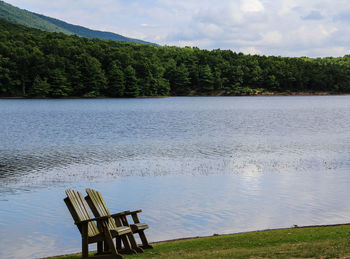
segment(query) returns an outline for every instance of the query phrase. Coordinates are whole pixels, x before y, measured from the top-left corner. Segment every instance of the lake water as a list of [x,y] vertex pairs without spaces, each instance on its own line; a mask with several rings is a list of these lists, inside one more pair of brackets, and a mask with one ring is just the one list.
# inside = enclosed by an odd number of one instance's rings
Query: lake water
[[182,237],[199,236],[302,225],[348,223],[350,219],[350,116],[350,96],[317,96],[313,97],[216,97],[133,99],[24,100],[0,100],[0,258],[34,258],[80,251],[81,243],[80,235],[63,201],[65,188],[73,188],[82,192],[88,187],[101,191],[112,212],[143,208],[141,218],[151,226],[147,233],[151,242]]

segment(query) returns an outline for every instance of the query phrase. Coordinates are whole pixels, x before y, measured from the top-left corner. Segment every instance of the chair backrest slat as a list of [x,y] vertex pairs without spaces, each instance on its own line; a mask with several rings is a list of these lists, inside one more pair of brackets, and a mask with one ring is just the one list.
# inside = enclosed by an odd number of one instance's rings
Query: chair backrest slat
[[[66,190],[66,194],[70,204],[71,207],[73,207],[68,209],[71,211],[72,216],[76,223],[78,223],[85,220],[92,219],[92,217],[85,200],[84,199],[83,195],[79,192],[72,190]],[[94,222],[89,222],[88,225],[88,236],[93,236],[99,234],[98,228]],[[78,229],[81,231],[81,228]],[[69,206],[68,203],[67,206]]]
[[79,200],[79,196],[76,191],[71,190],[67,190],[67,197],[68,195],[77,213],[78,219],[80,221],[86,220],[90,218],[86,216],[86,215],[82,209],[81,202]]
[[[96,217],[108,216],[111,215],[109,210],[102,196],[98,191],[91,189],[87,188],[86,191],[88,195],[87,199],[91,198],[90,199],[91,202],[89,204],[93,213]],[[109,219],[108,223],[108,227],[111,229],[112,228],[116,228],[117,226],[114,220],[113,219]]]

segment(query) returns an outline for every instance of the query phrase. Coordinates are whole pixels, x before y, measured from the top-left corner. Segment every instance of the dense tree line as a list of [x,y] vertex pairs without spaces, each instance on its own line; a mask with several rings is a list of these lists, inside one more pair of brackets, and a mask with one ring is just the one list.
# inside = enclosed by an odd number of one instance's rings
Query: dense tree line
[[350,93],[350,56],[345,56],[341,58],[291,58],[251,55],[246,55],[228,50],[202,50],[195,48],[163,47],[141,44],[82,38],[75,36],[68,36],[61,33],[49,33],[0,20],[0,96],[51,97],[66,97],[70,96],[93,97],[101,96],[118,97],[183,95],[247,95],[267,92],[317,92]]

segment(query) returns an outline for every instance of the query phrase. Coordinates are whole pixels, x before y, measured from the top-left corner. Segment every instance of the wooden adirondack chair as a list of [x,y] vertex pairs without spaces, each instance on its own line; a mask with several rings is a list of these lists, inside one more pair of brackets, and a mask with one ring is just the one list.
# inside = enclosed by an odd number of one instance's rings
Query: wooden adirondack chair
[[[142,210],[132,211],[133,212],[127,211],[121,212],[119,218],[115,220],[116,226],[124,226],[131,227],[132,233],[138,233],[142,242],[142,248],[145,249],[153,248],[148,242],[144,232],[145,228],[146,229],[150,227],[146,224],[140,222],[137,214],[143,211]],[[91,209],[93,213],[96,217],[101,217],[111,215],[107,206],[102,196],[98,191],[87,188],[86,191],[88,195],[85,198]],[[136,241],[133,235],[128,235],[129,239],[132,244],[136,244]],[[127,217],[130,214],[133,220],[133,224],[129,224]],[[133,246],[134,250],[136,248]]]
[[[82,258],[88,258],[88,245],[93,243],[97,243],[97,253],[93,258],[114,259],[121,259],[123,258],[118,252],[113,242],[113,237],[121,237],[131,233],[131,229],[127,226],[111,229],[108,226],[108,221],[110,218],[110,216],[100,217],[96,218],[92,218],[91,214],[85,201],[83,195],[79,192],[71,190],[66,190],[66,195],[68,196],[64,200],[81,234],[82,238]],[[103,243],[107,244],[108,250],[103,251]],[[94,223],[97,222],[97,225]]]

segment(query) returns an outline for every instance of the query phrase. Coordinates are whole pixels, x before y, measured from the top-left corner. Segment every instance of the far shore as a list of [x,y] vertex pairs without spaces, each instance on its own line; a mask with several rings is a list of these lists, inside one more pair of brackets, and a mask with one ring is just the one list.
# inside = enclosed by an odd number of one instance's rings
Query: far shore
[[131,99],[154,98],[161,98],[184,97],[248,97],[271,96],[343,96],[350,95],[350,93],[342,93],[320,92],[263,92],[258,94],[248,94],[230,95],[226,95],[219,93],[218,94],[204,95],[192,94],[184,96],[149,96],[127,97],[107,97],[103,96],[95,97],[84,97],[74,96],[54,98],[52,97],[25,97],[21,96],[9,97],[4,96],[0,98],[1,99]]

